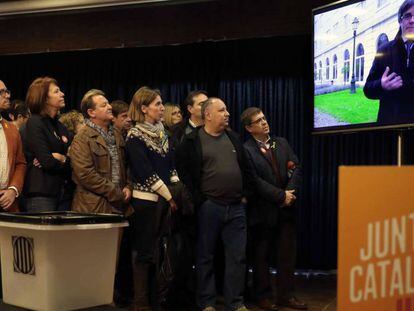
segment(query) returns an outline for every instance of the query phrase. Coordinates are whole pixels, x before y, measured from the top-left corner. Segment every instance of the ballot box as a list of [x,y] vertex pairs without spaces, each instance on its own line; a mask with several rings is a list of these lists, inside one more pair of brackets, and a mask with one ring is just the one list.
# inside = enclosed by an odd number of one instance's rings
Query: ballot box
[[113,288],[116,265],[119,236],[123,227],[129,226],[123,215],[105,214],[84,214],[72,212],[47,212],[34,214],[26,213],[0,213],[0,244],[3,299],[5,303],[33,310],[52,311],[72,310],[100,305],[111,304],[113,297]]

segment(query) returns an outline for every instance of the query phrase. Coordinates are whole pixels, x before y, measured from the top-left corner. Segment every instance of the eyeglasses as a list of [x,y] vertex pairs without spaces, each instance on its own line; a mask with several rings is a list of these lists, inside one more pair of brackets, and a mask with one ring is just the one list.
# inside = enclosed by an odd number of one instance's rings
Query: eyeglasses
[[254,121],[250,122],[250,125],[262,123],[260,122],[267,122],[267,120],[265,116],[262,117]]
[[407,21],[411,21],[414,15],[413,15],[410,13],[406,13],[402,15],[401,20]]
[[11,94],[10,90],[6,89],[1,89],[0,92],[0,96],[4,96],[5,94],[10,95]]

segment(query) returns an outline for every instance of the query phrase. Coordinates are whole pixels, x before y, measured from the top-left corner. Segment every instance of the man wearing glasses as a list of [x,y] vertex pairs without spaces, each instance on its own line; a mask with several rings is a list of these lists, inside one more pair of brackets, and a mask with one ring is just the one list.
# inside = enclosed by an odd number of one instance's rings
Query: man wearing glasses
[[405,0],[400,7],[398,13],[399,30],[394,40],[390,41],[379,49],[375,58],[364,88],[365,96],[371,99],[379,99],[380,103],[377,122],[381,124],[402,123],[414,123],[414,107],[413,103],[414,85],[414,0]]
[[[26,163],[22,148],[22,142],[17,128],[11,123],[5,120],[0,115],[0,210],[14,212],[18,211],[17,198],[22,191],[26,167]],[[10,93],[3,81],[0,80],[0,113],[10,108]]]
[[255,200],[249,201],[248,217],[249,235],[252,248],[253,282],[254,295],[257,300],[258,305],[261,309],[275,311],[277,307],[273,295],[269,272],[269,260],[272,256],[273,242],[277,242],[277,269],[278,273],[277,284],[277,304],[295,309],[307,309],[307,305],[294,296],[294,273],[296,250],[296,234],[294,208],[302,177],[298,159],[285,138],[269,136],[270,130],[269,125],[261,109],[254,107],[249,107],[242,113],[241,120],[244,127],[251,135],[250,139],[244,144],[247,156],[251,167],[255,182]]

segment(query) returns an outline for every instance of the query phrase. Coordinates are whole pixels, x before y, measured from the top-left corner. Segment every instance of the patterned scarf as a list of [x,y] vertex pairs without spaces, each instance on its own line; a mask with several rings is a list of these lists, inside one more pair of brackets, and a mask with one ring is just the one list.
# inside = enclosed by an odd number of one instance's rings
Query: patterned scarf
[[88,119],[85,119],[85,124],[91,128],[97,131],[103,138],[107,146],[109,152],[111,163],[111,181],[115,184],[119,186],[120,184],[120,172],[119,157],[113,127],[111,124],[109,127],[108,132],[106,132],[99,126],[95,124]]
[[158,153],[162,156],[165,156],[169,150],[168,137],[165,133],[164,125],[160,122],[153,124],[146,122],[138,123],[129,131],[127,140],[131,137],[136,137],[144,142],[149,149],[154,151]]

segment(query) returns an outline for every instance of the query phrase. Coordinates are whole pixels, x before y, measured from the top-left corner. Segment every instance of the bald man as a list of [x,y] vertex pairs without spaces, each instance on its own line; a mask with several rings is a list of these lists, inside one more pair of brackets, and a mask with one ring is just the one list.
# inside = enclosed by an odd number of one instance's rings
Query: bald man
[[225,260],[224,284],[223,288],[226,310],[248,311],[244,304],[243,297],[245,270],[246,225],[245,202],[251,179],[243,147],[236,134],[228,129],[230,115],[225,104],[221,99],[213,97],[205,100],[201,108],[201,115],[204,122],[204,126],[197,128],[183,139],[176,152],[177,168],[180,178],[192,194],[196,212],[198,234],[197,239],[196,271],[197,279],[197,303],[202,311],[214,311],[216,295],[214,269],[213,265],[217,240],[221,238],[224,246]]

